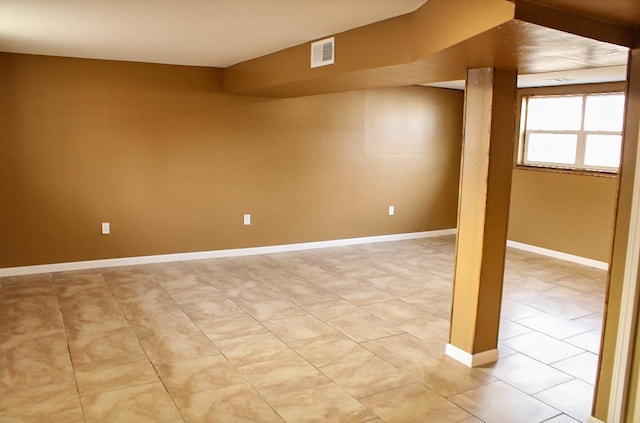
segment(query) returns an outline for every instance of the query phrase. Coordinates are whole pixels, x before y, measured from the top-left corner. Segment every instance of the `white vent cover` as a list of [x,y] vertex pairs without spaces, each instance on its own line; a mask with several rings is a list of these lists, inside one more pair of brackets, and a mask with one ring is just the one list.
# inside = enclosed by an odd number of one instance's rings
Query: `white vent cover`
[[334,64],[335,60],[335,44],[334,37],[329,38],[314,42],[311,45],[311,68],[312,68]]

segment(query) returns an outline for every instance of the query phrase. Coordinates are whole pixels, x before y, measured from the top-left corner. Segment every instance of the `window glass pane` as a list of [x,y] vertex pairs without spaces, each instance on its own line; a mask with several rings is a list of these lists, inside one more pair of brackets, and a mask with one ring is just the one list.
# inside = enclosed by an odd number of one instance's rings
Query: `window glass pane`
[[527,140],[525,161],[530,162],[547,162],[557,164],[575,164],[576,158],[577,134],[558,134],[536,133],[530,133]]
[[583,98],[580,96],[563,96],[561,97],[532,97],[528,99],[527,116],[527,130],[579,130],[581,127],[582,111],[582,102]]
[[585,130],[602,131],[622,131],[624,111],[624,102],[625,98],[623,94],[618,94],[614,95],[596,95],[588,96],[586,101],[585,120]]
[[589,134],[586,139],[585,160],[585,165],[587,166],[608,167],[615,168],[619,167],[621,148],[621,135],[603,135]]

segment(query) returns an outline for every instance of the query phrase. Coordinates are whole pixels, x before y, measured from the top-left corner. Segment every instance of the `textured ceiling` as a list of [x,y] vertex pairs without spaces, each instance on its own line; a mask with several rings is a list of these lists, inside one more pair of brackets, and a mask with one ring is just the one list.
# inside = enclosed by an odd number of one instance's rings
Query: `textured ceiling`
[[625,24],[634,25],[640,25],[640,0],[609,0],[605,1],[601,0],[532,0],[533,2],[569,11],[580,14],[597,18],[603,20]]

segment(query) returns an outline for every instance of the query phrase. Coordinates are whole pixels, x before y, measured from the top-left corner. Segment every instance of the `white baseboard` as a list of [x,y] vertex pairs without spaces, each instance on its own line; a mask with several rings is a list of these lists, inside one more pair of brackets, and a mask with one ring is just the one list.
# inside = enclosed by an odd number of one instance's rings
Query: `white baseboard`
[[198,260],[217,258],[245,256],[327,248],[363,244],[396,241],[452,235],[456,235],[456,229],[445,229],[432,231],[398,234],[364,237],[333,240],[270,246],[219,250],[185,253],[132,257],[95,260],[4,268],[0,268],[0,277],[56,272],[112,267],[170,262]]
[[[98,268],[148,264],[179,261],[184,261],[278,253],[345,246],[362,244],[405,240],[443,236],[456,234],[456,229],[450,229],[409,233],[353,238],[281,245],[184,253],[131,257],[72,262],[4,268],[0,268],[0,277],[56,272],[93,269]],[[593,267],[604,270],[608,270],[608,263],[594,260],[561,252],[514,241],[507,241],[508,246],[514,248],[563,260]]]
[[468,367],[476,367],[497,361],[499,357],[498,349],[494,349],[475,354],[471,354],[451,344],[447,344],[446,347],[445,354]]
[[605,423],[605,422],[600,420],[596,418],[591,416],[592,417],[589,417],[586,423]]
[[609,265],[608,263],[570,254],[531,245],[509,240],[506,246],[518,249],[563,260],[604,270],[608,270]]

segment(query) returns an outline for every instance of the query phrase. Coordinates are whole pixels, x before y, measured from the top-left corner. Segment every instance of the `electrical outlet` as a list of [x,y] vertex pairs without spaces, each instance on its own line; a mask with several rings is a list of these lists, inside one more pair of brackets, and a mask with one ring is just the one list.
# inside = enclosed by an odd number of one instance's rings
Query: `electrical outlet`
[[244,219],[243,221],[245,226],[251,225],[251,215],[249,214],[244,214]]
[[107,235],[110,234],[110,223],[108,222],[103,222],[101,227],[102,233],[103,235]]
[[389,206],[388,209],[388,215],[390,216],[394,216],[395,214],[395,207],[393,206]]

